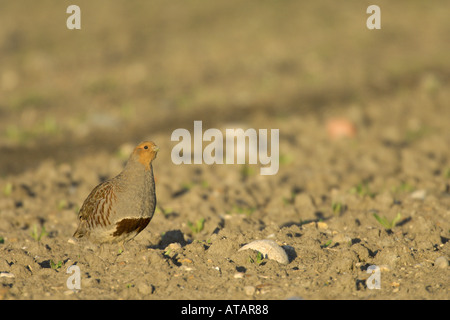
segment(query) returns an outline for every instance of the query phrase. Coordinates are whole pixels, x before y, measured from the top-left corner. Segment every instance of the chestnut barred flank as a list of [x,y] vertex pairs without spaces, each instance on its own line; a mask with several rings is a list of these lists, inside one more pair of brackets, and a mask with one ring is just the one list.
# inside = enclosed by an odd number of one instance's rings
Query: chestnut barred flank
[[129,234],[134,232],[139,233],[148,225],[151,219],[149,218],[126,218],[116,223],[116,231],[111,235],[115,237],[116,237],[120,236],[124,234]]

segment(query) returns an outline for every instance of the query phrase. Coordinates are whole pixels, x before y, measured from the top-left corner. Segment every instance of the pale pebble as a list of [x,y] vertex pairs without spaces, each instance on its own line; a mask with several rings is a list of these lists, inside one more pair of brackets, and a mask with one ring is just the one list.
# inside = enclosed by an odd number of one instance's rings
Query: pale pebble
[[266,258],[274,260],[282,264],[288,264],[289,260],[287,255],[284,249],[278,245],[274,240],[256,240],[242,247],[237,251],[244,251],[242,250],[252,249],[257,251],[261,253]]

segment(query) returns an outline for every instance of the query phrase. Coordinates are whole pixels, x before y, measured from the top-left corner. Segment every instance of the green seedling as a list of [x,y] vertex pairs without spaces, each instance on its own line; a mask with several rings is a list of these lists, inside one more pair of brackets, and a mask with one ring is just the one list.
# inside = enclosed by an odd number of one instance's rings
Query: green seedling
[[56,263],[52,260],[50,260],[50,265],[52,269],[56,270],[61,268],[62,266],[63,261],[59,261]]
[[375,193],[371,191],[370,190],[368,186],[367,182],[363,182],[350,189],[350,193],[360,195],[358,196],[362,197],[368,196],[372,198],[375,196]]
[[430,128],[426,127],[419,127],[421,128],[406,131],[405,136],[405,140],[408,142],[414,142],[421,139],[427,135],[431,132]]
[[68,202],[64,199],[62,199],[58,201],[57,206],[58,210],[62,210],[68,207]]
[[331,238],[330,240],[328,240],[325,244],[321,245],[321,248],[325,248],[329,247],[332,243],[332,242]]
[[341,202],[337,201],[339,202],[333,202],[332,205],[332,210],[335,215],[339,215],[345,211],[346,209],[346,205]]
[[290,197],[283,197],[283,203],[286,207],[286,205],[290,205],[294,204],[296,194],[295,192],[291,192],[291,193]]
[[43,236],[47,236],[49,234],[46,231],[44,226],[43,225],[40,231],[41,232],[38,232],[36,223],[35,225],[34,223],[33,230],[32,228],[31,234],[32,238],[36,240],[39,243]]
[[415,187],[406,182],[404,182],[400,184],[401,185],[397,187],[393,187],[392,190],[394,193],[401,192],[411,192],[415,190]]
[[258,265],[261,265],[262,261],[263,263],[264,257],[262,253],[258,251],[257,253],[256,260],[254,259],[250,256],[249,257],[249,261],[250,263],[254,263]]
[[194,235],[195,234],[200,233],[204,228],[205,219],[204,218],[200,218],[202,219],[197,220],[195,224],[189,221],[187,223],[188,226]]
[[59,130],[58,124],[55,118],[53,117],[46,117],[43,123],[39,129],[39,131],[42,131],[43,133],[52,134],[57,134]]
[[157,206],[155,210],[155,214],[157,214],[161,213],[166,217],[172,213],[174,213],[174,210],[171,208],[163,208],[159,206]]
[[225,212],[228,214],[236,213],[239,214],[246,214],[244,215],[249,216],[257,209],[255,208],[250,208],[242,207],[235,205],[234,205],[232,210],[230,211]]
[[1,235],[0,238],[0,244],[4,244],[4,239]]
[[280,159],[279,161],[281,165],[287,165],[293,163],[294,159],[294,157],[288,154],[282,154],[280,155]]
[[374,213],[373,215],[378,222],[387,230],[390,230],[394,228],[400,220],[401,218],[401,213],[397,213],[396,217],[392,220],[390,221],[385,217],[381,217]]
[[241,174],[241,178],[244,180],[249,177],[253,175],[255,175],[255,169],[246,164],[244,165],[243,165],[240,172]]
[[187,182],[189,183],[183,183],[181,187],[183,187],[181,188],[188,191],[191,190],[194,185],[192,182]]
[[206,189],[210,187],[209,183],[207,182],[209,181],[203,180],[201,183],[202,188],[205,188]]
[[444,172],[444,177],[448,179],[450,179],[450,168],[447,168]]
[[6,197],[7,196],[11,195],[13,187],[12,183],[10,182],[8,182],[3,189],[3,193]]

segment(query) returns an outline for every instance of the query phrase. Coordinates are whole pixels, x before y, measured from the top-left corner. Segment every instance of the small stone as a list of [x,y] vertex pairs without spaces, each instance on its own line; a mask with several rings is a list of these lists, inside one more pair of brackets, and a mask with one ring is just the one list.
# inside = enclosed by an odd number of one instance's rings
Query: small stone
[[186,266],[187,265],[183,265],[179,268],[182,270],[189,272],[189,271],[193,271],[194,269],[194,268]]
[[266,240],[256,240],[242,247],[237,251],[241,251],[251,249],[255,250],[259,252],[266,258],[274,260],[282,264],[289,264],[289,259],[287,255],[285,250],[281,247],[274,241],[265,239]]
[[168,249],[176,251],[177,250],[181,249],[181,244],[177,242],[173,242],[175,243],[170,243],[165,249],[166,252]]
[[6,272],[1,272],[0,274],[0,278],[4,277],[7,278],[13,278],[16,276],[12,273]]
[[337,233],[332,239],[332,240],[334,243],[345,244],[351,244],[352,239],[349,236],[342,233]]
[[255,295],[253,294],[256,292],[256,288],[253,286],[245,286],[244,289],[245,294],[249,296]]
[[67,242],[70,244],[77,244],[77,240],[73,237],[70,237]]
[[179,262],[183,264],[190,264],[194,262],[190,259],[188,258],[182,258],[184,259],[180,259]]
[[355,137],[356,133],[356,128],[352,121],[346,118],[330,118],[326,124],[326,128],[328,136],[331,140],[336,140],[344,138],[351,138]]
[[315,229],[316,227],[316,222],[312,222],[308,223],[304,224],[303,223],[302,228],[309,229]]
[[148,295],[153,293],[153,287],[146,284],[146,283],[141,282],[137,284],[137,288],[138,292],[144,295]]
[[449,265],[448,259],[444,256],[440,256],[435,260],[434,265],[435,267],[443,269],[446,269]]
[[239,272],[235,273],[233,277],[236,279],[242,279],[244,277],[244,273],[242,272]]
[[318,229],[323,230],[324,230],[328,229],[328,225],[324,222],[320,221],[316,223],[318,224],[317,225]]
[[410,195],[411,198],[413,199],[420,200],[424,200],[426,196],[426,190],[417,190],[413,192]]
[[380,265],[379,268],[380,268],[380,272],[387,272],[391,271],[391,268],[387,265]]

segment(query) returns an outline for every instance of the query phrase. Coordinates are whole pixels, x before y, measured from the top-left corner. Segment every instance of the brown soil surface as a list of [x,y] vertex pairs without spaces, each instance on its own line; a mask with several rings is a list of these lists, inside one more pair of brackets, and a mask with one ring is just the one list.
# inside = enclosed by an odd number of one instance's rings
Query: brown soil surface
[[[191,1],[187,2],[97,1],[76,1],[82,12],[82,30],[68,30],[65,25],[67,4],[60,1],[18,2],[9,0],[0,11],[0,216],[0,299],[341,299],[449,299],[450,211],[450,57],[449,1],[377,1],[382,11],[382,30],[366,29],[366,6],[359,1],[325,1],[305,3],[298,1]],[[118,254],[119,246],[97,247],[70,239],[77,226],[77,213],[86,196],[100,182],[119,173],[133,146],[146,138],[155,141],[161,149],[154,163],[158,206],[151,224]],[[193,120],[203,120],[203,128],[280,129],[280,170],[275,176],[260,176],[258,165],[173,165],[171,133],[179,127],[193,132]],[[238,251],[243,245],[259,239],[271,239],[284,248],[290,260],[287,265],[259,256],[252,250]],[[331,140],[326,128],[330,119],[345,118],[356,127],[355,137]],[[81,270],[81,289],[75,292],[67,288],[68,268],[75,263]],[[381,289],[371,289],[366,285],[371,264],[380,267]],[[387,229],[374,216],[392,219],[400,217],[394,227]],[[191,227],[203,220],[203,229]]]

